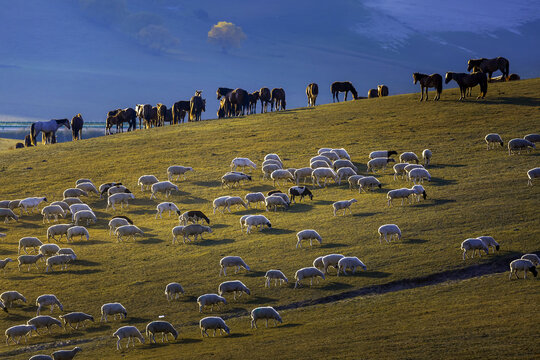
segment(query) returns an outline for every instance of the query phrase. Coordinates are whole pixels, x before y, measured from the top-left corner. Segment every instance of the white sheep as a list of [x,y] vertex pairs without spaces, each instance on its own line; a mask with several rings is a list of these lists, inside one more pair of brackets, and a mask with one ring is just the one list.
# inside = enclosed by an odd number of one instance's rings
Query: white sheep
[[182,213],[179,217],[179,223],[183,225],[187,225],[190,222],[196,224],[200,221],[201,221],[202,225],[205,221],[208,225],[210,224],[210,220],[202,211],[196,210],[192,210]]
[[510,140],[508,143],[508,151],[509,155],[510,155],[514,154],[517,150],[518,154],[525,150],[529,151],[529,147],[530,148],[536,149],[536,145],[534,143],[524,139],[518,138],[517,138]]
[[29,247],[33,248],[33,252],[36,253],[38,249],[43,243],[36,237],[24,237],[19,240],[18,253],[19,255],[21,252],[21,248],[27,255],[28,253],[26,249]]
[[243,171],[245,171],[245,167],[252,167],[250,168],[256,169],[256,164],[251,161],[251,160],[247,158],[235,157],[231,162],[230,166],[232,171],[236,170],[236,168],[241,167],[243,168]]
[[223,282],[219,285],[218,290],[218,294],[223,297],[225,293],[232,292],[234,300],[236,300],[236,295],[238,292],[239,298],[242,294],[242,292],[246,293],[247,295],[251,294],[250,290],[241,281],[237,280],[232,280],[234,281],[229,281]]
[[266,327],[268,327],[268,320],[273,318],[275,326],[277,326],[277,322],[282,323],[282,319],[278,312],[271,306],[265,307],[257,307],[251,311],[251,328],[257,328],[256,322],[260,319],[266,319]]
[[272,172],[270,176],[273,181],[273,186],[275,187],[277,182],[278,186],[279,184],[279,180],[285,180],[284,185],[288,181],[290,181],[294,183],[294,176],[287,170],[281,169],[277,169]]
[[146,187],[146,190],[149,190],[151,186],[159,181],[156,176],[152,175],[142,175],[138,180],[137,185],[141,185],[141,192],[145,192],[144,191]]
[[270,196],[276,196],[280,197],[284,200],[288,207],[289,205],[290,207],[291,201],[288,195],[287,194],[282,192],[278,190],[274,190],[277,192],[272,192]]
[[348,178],[349,187],[352,191],[353,190],[358,186],[358,181],[365,176],[361,175],[353,175]]
[[328,160],[316,160],[312,162],[310,162],[310,168],[313,170],[320,168],[331,168],[331,164],[328,163]]
[[45,197],[30,197],[24,199],[19,202],[20,213],[21,217],[24,209],[24,213],[29,214],[28,209],[34,214],[34,210],[38,208],[39,204],[42,202],[47,202],[47,198]]
[[31,325],[16,325],[9,328],[5,331],[6,341],[6,345],[9,345],[9,340],[11,339],[12,340],[14,344],[19,344],[20,341],[23,336],[26,344],[27,342],[27,335],[36,329],[35,326]]
[[265,203],[266,211],[268,211],[273,208],[276,213],[278,207],[283,207],[284,209],[289,207],[289,203],[282,197],[277,194],[272,195],[265,198]]
[[117,237],[117,242],[119,242],[123,241],[122,237],[127,236],[127,237],[131,236],[134,241],[136,235],[144,236],[144,232],[135,225],[123,225],[118,227],[117,227],[114,233]]
[[[107,193],[108,189],[114,186],[121,185],[123,184],[119,182],[107,182],[109,183],[104,183],[99,186],[99,190],[100,194],[104,194]],[[100,197],[101,199],[101,196]]]
[[46,315],[39,315],[27,321],[27,325],[32,325],[37,329],[33,330],[37,333],[35,334],[41,335],[38,330],[38,329],[43,328],[47,328],[49,334],[51,334],[50,328],[54,325],[56,325],[61,328],[62,328],[62,322],[50,316]]
[[413,161],[417,164],[419,163],[419,159],[417,155],[413,152],[403,152],[400,156],[399,158],[401,163],[407,162],[409,163]]
[[16,220],[17,222],[19,217],[10,209],[6,208],[0,208],[0,218],[4,218],[4,222],[7,223],[8,223],[10,219]]
[[406,188],[399,188],[401,189],[390,190],[387,194],[387,199],[388,199],[387,203],[388,207],[393,206],[393,200],[396,199],[401,199],[401,204],[403,207],[404,201],[406,198],[408,203],[411,203],[409,196],[415,194],[416,192],[415,190]]
[[530,261],[536,266],[538,266],[540,263],[540,258],[538,255],[534,254],[530,253],[532,254],[524,254],[521,258],[521,259],[525,259]]
[[[246,181],[250,181],[252,180],[251,176],[240,172],[229,172],[225,174],[224,174],[221,179],[222,184],[222,188],[231,188],[235,186],[239,187],[241,183]],[[233,184],[230,186],[228,185]]]
[[251,233],[252,226],[258,229],[259,231],[259,225],[261,230],[263,229],[265,225],[269,228],[273,227],[271,223],[265,216],[261,215],[250,215],[244,219],[244,223],[247,228],[246,232],[247,234]]
[[40,270],[39,269],[37,265],[37,261],[45,255],[42,254],[39,254],[35,255],[22,255],[18,257],[18,268],[20,272],[22,272],[21,267],[23,265],[28,265],[28,271],[30,271],[31,264],[35,265],[36,269]]
[[179,190],[178,186],[175,185],[169,181],[161,181],[151,185],[151,194],[150,199],[155,198],[153,199],[157,199],[156,195],[158,192],[165,193],[166,198],[167,198],[171,195],[172,191],[174,191],[178,192]]
[[13,302],[17,301],[21,301],[25,303],[27,302],[26,298],[20,293],[17,291],[6,291],[1,294],[0,295],[0,299],[7,307],[11,308],[13,304]]
[[414,191],[413,195],[418,203],[419,201],[420,203],[420,198],[423,197],[424,201],[427,197],[427,194],[423,186],[421,185],[415,185],[410,189]]
[[322,260],[323,256],[318,256],[313,262],[313,267],[320,269],[323,269],[324,267]]
[[329,267],[333,267],[337,270],[339,275],[339,262],[343,257],[344,259],[344,255],[340,254],[330,254],[325,256],[321,257],[322,268],[324,269],[324,273],[326,274],[328,273],[328,269]]
[[497,243],[493,237],[489,236],[478,236],[477,238],[481,240],[488,248],[488,250],[490,246],[491,248],[492,246],[493,252],[498,251],[499,251],[500,247],[499,243]]
[[196,241],[198,236],[200,235],[201,240],[204,240],[203,236],[203,232],[212,233],[212,229],[208,226],[206,226],[199,224],[190,224],[186,226],[184,226],[181,230],[181,231],[183,235],[183,243],[185,244],[186,239],[190,242],[189,236],[194,236],[193,241]]
[[126,345],[126,348],[130,348],[129,347],[130,340],[135,347],[135,338],[138,339],[141,344],[144,344],[145,342],[143,335],[140,332],[135,326],[122,326],[116,330],[112,335],[118,337],[117,344],[117,350],[121,350],[121,340],[125,338],[129,338]]
[[124,217],[115,217],[109,221],[109,235],[112,235],[118,227],[124,225],[128,225],[133,224],[131,220]]
[[57,205],[61,206],[64,211],[66,214],[70,212],[70,208],[68,204],[64,201],[53,201],[55,202],[51,202],[50,205]]
[[185,292],[181,284],[180,284],[176,282],[172,282],[172,283],[167,284],[165,289],[165,293],[169,302],[172,300],[178,299],[180,296],[180,294],[184,294]]
[[20,203],[20,199],[16,199],[18,200],[13,200],[9,201],[7,208],[11,209],[13,211],[18,208]]
[[237,196],[229,196],[225,201],[226,205],[226,209],[230,212],[231,212],[230,207],[234,205],[236,205],[237,208],[240,208],[242,205],[245,209],[249,209],[247,205],[241,197]]
[[431,181],[431,176],[429,172],[424,168],[416,168],[409,171],[408,175],[408,179],[413,181],[414,185],[417,181],[421,183],[423,183],[424,178],[428,181]]
[[63,202],[70,206],[74,204],[81,204],[83,203],[81,199],[74,197],[68,197],[70,198],[65,198],[61,201]]
[[278,281],[280,285],[284,283],[288,283],[288,279],[287,278],[282,271],[275,269],[271,269],[266,272],[265,277],[265,287],[270,287],[271,281],[274,280],[274,284],[276,287],[278,283]]
[[410,164],[408,163],[398,163],[393,166],[394,174],[394,180],[396,180],[398,176],[401,176],[402,179],[405,174],[406,176],[405,167]]
[[281,160],[279,156],[280,155],[278,155],[274,153],[270,153],[266,155],[265,155],[264,159],[265,161],[268,160],[276,160],[281,162]]
[[184,180],[186,180],[186,178],[185,174],[190,171],[194,171],[192,167],[188,167],[184,166],[175,165],[173,166],[168,167],[167,171],[168,179],[169,181],[173,181],[173,178],[176,174],[176,177],[175,181],[178,181],[180,176],[182,175]]
[[62,310],[63,312],[63,306],[55,295],[51,294],[46,294],[39,296],[36,300],[36,304],[38,307],[37,311],[37,315],[40,315],[41,310],[46,307],[50,305],[51,315],[53,311],[55,306],[57,306],[61,312]]
[[283,163],[281,161],[274,159],[267,159],[266,161],[265,159],[261,165],[261,167],[265,167],[263,166],[270,164],[274,164],[279,166],[279,168],[283,168]]
[[131,193],[115,193],[108,197],[106,210],[110,208],[111,206],[113,210],[117,210],[116,209],[114,205],[120,203],[122,209],[124,208],[124,204],[125,204],[127,209],[129,203],[127,202],[131,199],[135,199],[135,198],[134,194],[130,192]]
[[87,229],[83,226],[73,226],[69,228],[68,229],[66,234],[67,240],[69,243],[75,236],[79,236],[81,241],[82,241],[84,236],[88,242],[89,240],[89,233]]
[[119,317],[125,319],[127,316],[127,311],[123,305],[120,303],[117,302],[113,303],[107,303],[102,305],[101,310],[101,318],[100,322],[107,322],[107,318],[109,315],[113,315],[113,319],[116,320],[116,316],[119,315]]
[[13,262],[13,261],[10,257],[6,258],[2,260],[0,260],[0,268],[4,273],[5,275],[5,269],[7,265],[9,262]]
[[157,211],[155,217],[156,220],[158,216],[158,214],[161,219],[162,217],[162,212],[164,211],[168,211],[169,217],[171,216],[171,211],[172,211],[176,212],[179,216],[181,214],[179,208],[174,203],[170,202],[163,202],[159,204],[155,207]]
[[301,168],[296,170],[294,173],[294,178],[297,185],[299,185],[301,179],[303,179],[305,183],[306,179],[311,178],[312,176],[313,169],[309,167],[304,167],[306,168]]
[[350,156],[344,148],[341,148],[337,149],[332,149],[331,151],[337,154],[340,158],[350,160]]
[[43,255],[44,256],[52,256],[57,254],[60,249],[60,248],[58,245],[54,244],[44,244],[39,247],[39,253]]
[[51,218],[54,217],[54,221],[58,221],[58,216],[61,216],[63,219],[66,215],[63,209],[60,205],[47,205],[49,206],[45,206],[41,211],[42,216],[43,214],[43,222],[44,224],[46,219],[49,224]]
[[357,200],[355,199],[351,199],[349,200],[345,200],[334,202],[333,205],[332,203],[334,216],[337,216],[337,211],[342,209],[344,210],[343,215],[345,215],[347,210],[349,210],[349,211],[352,216],[352,212],[350,208],[352,204],[357,202]]
[[244,227],[248,226],[245,224],[245,220],[250,216],[252,215],[243,215],[242,217],[241,215],[240,221],[239,219],[241,232],[243,232]]
[[314,186],[316,182],[319,187],[323,187],[320,184],[320,180],[324,178],[324,184],[325,188],[328,180],[329,179],[333,179],[334,183],[338,182],[337,181],[337,175],[333,169],[329,168],[317,168],[319,169],[314,169],[312,173],[312,185]]
[[404,169],[407,176],[408,177],[409,172],[414,169],[419,168],[424,168],[424,166],[420,164],[409,164],[405,166]]
[[[227,204],[226,200],[231,196],[220,196],[222,197],[215,198],[213,201],[213,214],[215,214],[216,209],[219,210],[223,215],[225,209],[227,208]],[[219,209],[223,206],[223,210]]]
[[318,232],[312,229],[304,229],[306,230],[299,231],[296,235],[297,239],[296,248],[302,247],[301,244],[303,240],[309,240],[310,244],[310,248],[312,245],[312,241],[315,240],[319,242],[319,244],[322,244],[322,238],[318,233]]
[[[184,226],[182,225],[178,226],[176,226],[172,229],[172,233],[173,237],[172,240],[172,244],[175,244],[177,241],[178,236],[182,235],[183,237],[183,230]],[[185,241],[184,242],[185,244]]]
[[146,334],[150,341],[151,342],[156,343],[155,334],[162,333],[162,343],[166,340],[168,341],[168,334],[171,334],[175,340],[178,338],[178,331],[174,328],[172,324],[166,321],[153,321],[146,325]]
[[[63,321],[65,330],[68,325],[69,325],[71,329],[75,329],[74,330],[78,329],[79,324],[81,324],[84,329],[85,325],[84,321],[89,320],[93,322],[94,322],[94,317],[91,315],[81,312],[72,312],[64,315],[59,315],[59,318]],[[72,326],[75,325],[75,327]]]
[[258,208],[258,203],[261,202],[265,203],[265,197],[263,193],[261,192],[258,192],[254,193],[249,193],[245,195],[246,205],[250,208],[251,208],[251,204],[255,204],[255,207]]
[[326,148],[321,148],[318,150],[318,154],[320,154],[324,152],[328,152],[332,151],[332,148],[330,148],[324,147]]
[[510,274],[509,279],[511,279],[513,273],[517,277],[515,278],[519,279],[518,274],[517,275],[518,270],[522,270],[524,273],[524,277],[526,280],[527,272],[529,271],[534,275],[532,276],[537,277],[538,273],[538,272],[535,265],[529,260],[525,259],[519,259],[512,261],[510,264]]
[[528,181],[528,183],[526,183],[530,186],[533,186],[533,179],[538,178],[540,178],[540,167],[536,167],[538,168],[534,168],[527,171]]
[[235,270],[235,274],[242,268],[247,269],[245,270],[250,271],[250,267],[246,264],[242,258],[238,256],[225,256],[227,257],[223,257],[220,261],[220,267],[221,267],[219,275],[220,277],[223,272],[223,276],[227,276],[226,271],[227,267],[236,267]]
[[481,251],[483,251],[487,254],[489,254],[489,250],[485,243],[481,240],[477,238],[468,238],[461,243],[461,250],[463,250],[463,260],[464,260],[468,257],[467,252],[472,250],[472,256],[470,257],[474,258],[474,253],[478,250],[479,255],[481,258]]
[[52,353],[53,360],[71,360],[75,357],[77,353],[82,351],[83,350],[79,347],[74,347],[73,349],[69,350],[59,350]]
[[540,134],[528,134],[524,136],[524,139],[529,141],[533,143],[537,143],[540,142]]
[[46,268],[45,272],[48,272],[49,270],[54,271],[53,265],[60,265],[60,270],[67,270],[67,266],[69,262],[75,260],[76,256],[71,254],[63,254],[59,255],[55,255],[50,257],[46,259]]
[[83,204],[77,203],[69,206],[70,211],[72,215],[72,221],[74,221],[74,215],[79,211],[86,210],[93,211],[91,207],[89,205],[82,203]]
[[395,237],[399,240],[400,240],[402,235],[401,231],[397,225],[393,224],[386,224],[379,227],[378,232],[380,236],[380,243],[382,243],[382,241],[383,235],[386,242],[393,241],[391,240]]
[[84,220],[86,220],[86,225],[88,225],[91,223],[95,223],[97,222],[97,218],[93,211],[89,210],[83,210],[76,212],[73,216],[75,226],[76,225],[77,225]]
[[268,163],[270,164],[264,164],[261,169],[262,173],[262,180],[269,179],[270,179],[271,173],[276,170],[282,169],[282,166],[278,164],[272,163]]
[[220,333],[226,332],[224,333],[230,334],[230,330],[223,319],[220,317],[206,317],[202,319],[201,318],[200,323],[201,334],[203,338],[205,334],[208,338],[209,336],[207,332],[208,329],[213,329],[214,331],[213,337],[214,336],[215,338],[216,330],[220,329]]
[[298,270],[295,274],[295,278],[296,280],[294,289],[301,285],[301,280],[305,278],[310,278],[310,286],[314,285],[313,284],[313,279],[319,277],[320,277],[324,280],[325,280],[325,276],[323,272],[322,272],[318,269],[314,267],[305,267],[307,268],[302,268]]
[[332,163],[332,161],[327,157],[326,156],[318,155],[319,156],[315,156],[309,159],[311,165],[313,163],[316,161],[322,161],[326,162],[327,166],[327,167],[331,167]]
[[372,189],[377,186],[377,187],[381,188],[383,186],[382,185],[378,179],[373,176],[368,176],[361,178],[358,180],[359,190],[359,194],[363,191],[367,193],[368,189],[374,190]]
[[339,155],[332,151],[326,151],[319,154],[319,155],[323,156],[327,158],[331,161],[335,161],[340,159]]
[[55,360],[52,357],[52,356],[41,354],[36,354],[38,355],[33,355],[33,356],[28,359],[30,360]]
[[397,151],[391,150],[380,150],[376,151],[372,151],[369,155],[370,160],[371,159],[378,158],[389,158],[393,155],[397,155],[398,154]]
[[375,174],[375,170],[385,170],[388,165],[388,163],[396,161],[392,158],[387,158],[381,157],[379,158],[375,158],[368,161],[367,166],[367,172],[371,171],[370,170]]
[[422,153],[422,157],[424,162],[424,166],[429,166],[432,156],[432,151],[428,149],[424,149]]
[[352,176],[357,176],[357,174],[355,170],[349,167],[342,167],[337,170],[338,181],[338,185],[340,185],[342,179],[347,179]]
[[92,180],[87,178],[81,178],[77,180],[76,179],[75,185],[77,185],[81,183],[91,183],[93,184]]
[[352,168],[355,172],[358,172],[358,168],[349,160],[345,159],[340,159],[333,162],[332,167],[335,171],[339,170],[339,169],[344,167],[348,167]]
[[88,194],[89,193],[95,193],[96,195],[100,195],[99,191],[97,189],[93,183],[89,182],[83,182],[85,183],[80,183],[76,185],[76,188],[84,191]]
[[204,307],[205,306],[209,306],[211,307],[211,311],[213,311],[213,306],[215,305],[219,305],[219,303],[227,304],[227,302],[225,298],[217,294],[205,294],[203,295],[202,295],[197,298],[197,302],[199,306],[199,311],[201,314]]
[[63,198],[78,197],[76,198],[83,196],[88,196],[88,193],[85,191],[81,189],[77,188],[67,188],[63,193]]
[[347,275],[347,270],[350,269],[352,270],[352,274],[354,274],[357,268],[358,267],[362,268],[364,271],[368,269],[367,268],[363,262],[358,259],[358,257],[344,257],[339,260],[338,265],[338,270],[337,275],[339,276],[340,272],[343,272],[344,275]]

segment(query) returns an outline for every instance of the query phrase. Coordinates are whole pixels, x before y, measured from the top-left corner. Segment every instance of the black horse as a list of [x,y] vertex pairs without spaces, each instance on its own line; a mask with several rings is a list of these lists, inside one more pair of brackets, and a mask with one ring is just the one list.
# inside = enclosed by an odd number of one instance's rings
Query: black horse
[[78,114],[72,118],[71,122],[72,140],[80,140],[82,137],[82,131],[84,123],[84,121],[81,114],[80,113]]
[[434,73],[430,75],[419,73],[413,73],[413,78],[414,84],[420,81],[421,89],[421,97],[420,101],[422,101],[424,97],[424,88],[426,95],[426,102],[428,99],[428,88],[436,88],[437,93],[434,99],[434,101],[440,100],[440,95],[442,92],[442,75]]
[[500,69],[503,75],[503,79],[506,79],[509,75],[509,62],[506,58],[502,57],[498,57],[496,58],[488,59],[484,58],[478,59],[470,59],[468,62],[468,66],[467,71],[471,71],[474,67],[478,67],[480,70],[488,75],[488,78],[491,82],[492,73]]
[[331,90],[333,98],[334,103],[336,99],[339,103],[339,92],[345,92],[345,97],[344,101],[348,100],[347,99],[347,97],[349,90],[352,94],[354,99],[358,99],[358,94],[352,83],[347,81],[348,82],[336,82],[332,83],[331,88]]
[[487,92],[487,77],[485,73],[479,72],[471,74],[465,73],[461,73],[447,72],[445,76],[445,83],[448,84],[452,80],[456,81],[460,88],[460,96],[459,100],[463,100],[466,96],[467,88],[471,88],[479,84],[480,86],[480,94],[476,99],[484,98]]

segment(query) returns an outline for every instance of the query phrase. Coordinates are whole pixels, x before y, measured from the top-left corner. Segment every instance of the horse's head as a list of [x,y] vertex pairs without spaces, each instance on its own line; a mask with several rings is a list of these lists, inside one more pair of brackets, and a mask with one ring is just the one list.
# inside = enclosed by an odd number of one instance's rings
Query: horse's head
[[71,129],[70,123],[68,119],[62,119],[60,120],[56,120],[56,122],[57,122],[59,126],[63,125],[67,127],[69,129]]
[[445,75],[445,84],[448,84],[452,79],[453,72],[447,72]]
[[470,72],[473,67],[475,66],[474,63],[474,59],[473,61],[472,59],[468,61],[468,65],[467,70],[468,71]]
[[418,80],[418,77],[419,73],[413,73],[413,78],[414,84],[416,84]]
[[217,91],[216,92],[218,101],[220,98],[221,100],[222,95],[223,96],[220,91],[220,89],[219,87]]

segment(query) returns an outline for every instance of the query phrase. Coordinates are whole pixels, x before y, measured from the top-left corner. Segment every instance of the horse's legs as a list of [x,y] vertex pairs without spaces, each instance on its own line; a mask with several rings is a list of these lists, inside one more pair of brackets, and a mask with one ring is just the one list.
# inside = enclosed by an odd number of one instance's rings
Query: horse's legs
[[421,96],[420,101],[422,101],[424,96],[424,86],[421,85]]
[[344,92],[346,93],[345,94],[344,101],[347,101],[348,90]]

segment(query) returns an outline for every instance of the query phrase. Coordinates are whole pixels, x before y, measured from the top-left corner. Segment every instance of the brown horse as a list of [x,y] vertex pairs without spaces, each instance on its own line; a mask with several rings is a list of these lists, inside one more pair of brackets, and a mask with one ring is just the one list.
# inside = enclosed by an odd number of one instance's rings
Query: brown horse
[[178,101],[173,104],[172,109],[172,118],[173,124],[177,124],[182,123],[184,122],[186,113],[189,113],[190,109],[190,102],[188,101]]
[[190,106],[189,121],[200,121],[201,119],[201,112],[205,111],[206,100],[204,98],[203,100],[201,96],[193,96],[190,100]]
[[456,81],[460,88],[460,96],[459,100],[465,99],[467,88],[471,88],[479,84],[480,86],[480,94],[476,99],[484,98],[487,92],[487,77],[485,73],[479,72],[471,74],[465,73],[461,73],[447,72],[445,76],[445,83],[448,84],[452,80]]
[[331,84],[331,90],[333,98],[334,103],[336,99],[338,103],[339,101],[339,92],[345,92],[345,96],[344,101],[348,100],[347,99],[347,97],[349,90],[352,94],[354,99],[358,99],[358,95],[356,90],[352,84],[353,83],[346,81],[348,82],[335,82]]
[[306,95],[308,99],[308,107],[317,105],[316,104],[316,99],[318,95],[318,84],[314,83],[311,83],[307,86],[306,91]]
[[271,92],[271,110],[272,112],[275,106],[276,111],[282,110],[286,110],[286,106],[285,91],[281,88],[273,88]]
[[256,105],[259,99],[259,91],[254,91],[253,93],[249,94],[249,109],[248,113],[251,114],[256,114]]
[[259,99],[261,103],[261,113],[265,113],[269,110],[267,110],[268,105],[271,101],[271,93],[269,88],[265,87],[264,87],[259,90]]
[[376,89],[372,89],[368,90],[368,92],[367,97],[370,98],[377,98],[378,96],[378,90]]
[[479,68],[488,75],[488,80],[491,80],[492,73],[499,70],[503,73],[503,78],[507,78],[509,74],[509,62],[506,58],[502,57],[495,58],[489,59],[484,58],[478,59],[469,59],[468,64],[467,71],[471,71],[475,67]]
[[137,115],[139,118],[139,126],[141,129],[141,119],[144,123],[145,128],[149,128],[151,126],[152,116],[152,106],[149,104],[138,104],[136,107],[136,111]]
[[71,123],[72,136],[72,140],[80,140],[82,137],[82,130],[84,123],[84,121],[81,114],[80,113],[78,114],[72,118]]
[[24,141],[25,147],[29,147],[33,146],[32,143],[31,135],[29,134],[28,133],[25,137]]
[[440,100],[440,95],[442,92],[442,83],[443,83],[441,75],[436,73],[429,75],[418,73],[413,73],[413,77],[414,83],[420,82],[421,88],[421,97],[420,101],[422,101],[424,96],[424,88],[426,95],[426,101],[428,101],[428,88],[436,88],[437,93],[434,99],[434,101]]
[[378,85],[378,96],[381,97],[388,96],[389,92],[388,87],[385,85]]
[[164,126],[165,119],[166,117],[167,109],[166,105],[162,104],[163,103],[158,103],[157,106],[157,126]]

